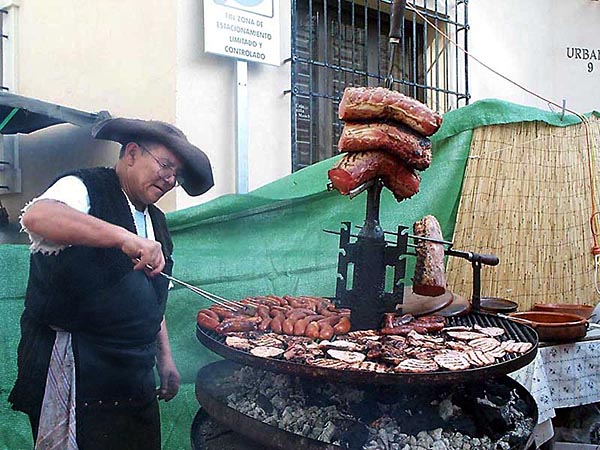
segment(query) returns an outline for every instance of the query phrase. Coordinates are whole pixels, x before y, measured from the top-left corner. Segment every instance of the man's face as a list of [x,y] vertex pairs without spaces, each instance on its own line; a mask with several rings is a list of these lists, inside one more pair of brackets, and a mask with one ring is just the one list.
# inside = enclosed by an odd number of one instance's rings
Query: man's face
[[183,164],[180,158],[161,144],[156,144],[150,145],[133,143],[135,148],[131,154],[128,154],[129,159],[129,173],[126,190],[135,206],[143,206],[156,203],[160,198],[174,187],[176,183],[176,178],[174,173],[180,173],[183,167]]

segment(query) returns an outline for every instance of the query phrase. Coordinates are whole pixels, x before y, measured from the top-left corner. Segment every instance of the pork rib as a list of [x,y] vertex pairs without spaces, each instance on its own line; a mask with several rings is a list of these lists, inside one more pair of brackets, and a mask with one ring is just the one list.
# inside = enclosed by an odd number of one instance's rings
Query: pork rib
[[384,152],[374,151],[346,153],[327,174],[333,185],[341,194],[346,195],[353,189],[365,182],[376,177],[381,177],[384,183],[394,194],[398,200],[410,197],[418,192],[420,180],[416,173],[402,164],[398,159]]
[[380,87],[350,87],[345,89],[338,111],[339,118],[345,122],[358,121],[366,121],[370,122],[389,119],[402,123],[425,136],[429,136],[435,133],[442,123],[442,116],[419,101],[395,91]]
[[378,123],[346,123],[338,144],[338,149],[343,152],[350,152],[370,150],[383,150],[398,157],[407,165],[419,170],[426,170],[431,163],[431,143],[429,139],[422,136],[405,126],[388,123]]

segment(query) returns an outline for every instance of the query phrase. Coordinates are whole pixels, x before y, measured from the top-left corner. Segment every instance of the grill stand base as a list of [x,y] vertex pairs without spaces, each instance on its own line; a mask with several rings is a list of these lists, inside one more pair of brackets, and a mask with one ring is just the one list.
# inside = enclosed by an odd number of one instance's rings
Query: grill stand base
[[[379,180],[368,188],[365,222],[355,242],[350,242],[351,234],[351,222],[343,222],[340,234],[336,294],[336,302],[339,306],[351,309],[353,330],[368,329],[376,329],[381,326],[384,312],[394,312],[396,304],[402,304],[404,292],[404,280],[406,268],[406,258],[408,237],[406,233],[407,227],[398,226],[395,243],[391,244],[385,240],[385,234],[380,225],[379,218],[379,208],[382,184]],[[386,274],[389,267],[393,269],[393,284],[391,292],[386,292]]]

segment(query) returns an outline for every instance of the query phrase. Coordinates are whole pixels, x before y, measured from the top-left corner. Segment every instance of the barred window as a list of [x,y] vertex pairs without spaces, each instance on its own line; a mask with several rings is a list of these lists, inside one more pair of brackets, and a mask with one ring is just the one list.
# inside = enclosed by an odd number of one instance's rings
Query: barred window
[[[336,154],[342,124],[337,117],[338,106],[345,87],[352,86],[383,86],[389,70],[389,54],[390,0],[294,0],[292,4],[292,169],[295,171]],[[467,49],[467,2],[448,0],[424,0],[419,2],[408,2],[404,18],[404,33],[391,68],[395,83],[393,88],[425,103],[433,109],[442,113],[469,103],[467,58],[445,36]]]

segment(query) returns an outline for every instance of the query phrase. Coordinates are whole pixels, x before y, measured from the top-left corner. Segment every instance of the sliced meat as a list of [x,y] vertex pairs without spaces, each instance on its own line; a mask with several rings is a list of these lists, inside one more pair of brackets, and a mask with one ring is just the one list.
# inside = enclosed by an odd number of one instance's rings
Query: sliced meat
[[320,367],[328,368],[333,369],[345,369],[348,367],[348,363],[340,360],[321,358],[315,358],[307,360],[308,364]]
[[284,349],[276,347],[264,346],[258,346],[250,350],[250,353],[257,357],[268,358],[280,356],[284,353]]
[[388,372],[388,367],[383,364],[375,362],[369,361],[365,361],[353,364],[350,368],[363,371],[367,371],[379,373],[384,373]]
[[355,363],[364,361],[366,357],[363,353],[341,350],[330,349],[326,352],[331,358],[349,363]]
[[484,334],[475,332],[467,331],[450,331],[446,333],[451,337],[462,341],[470,341],[474,339],[481,338],[485,338],[489,337]]
[[[446,276],[444,262],[444,258],[445,252],[442,244],[421,239],[415,239],[416,243],[416,258],[413,282],[413,292],[420,295],[429,296],[438,296],[444,294],[446,289]],[[440,224],[434,216],[429,215],[414,223],[413,230],[415,236],[439,240],[443,240]]]
[[339,152],[348,152],[378,150],[385,151],[400,158],[408,166],[420,170],[425,170],[431,165],[431,141],[402,125],[387,123],[345,123],[338,145]]
[[277,334],[273,333],[267,333],[261,336],[260,336],[252,342],[257,346],[279,347],[283,348],[285,345],[281,338]]
[[349,341],[345,340],[337,339],[333,341],[324,340],[319,343],[319,348],[329,349],[333,349],[351,351],[360,351],[365,347],[354,342]]
[[469,341],[469,345],[474,348],[480,350],[484,352],[489,352],[494,350],[502,345],[499,341],[494,338],[490,337],[485,337],[483,338],[477,338]]
[[461,352],[455,351],[448,351],[446,352],[437,354],[434,358],[435,362],[440,366],[447,369],[452,371],[468,369],[470,366],[470,364],[466,357]]
[[246,351],[251,349],[254,346],[248,339],[235,336],[227,336],[225,340],[226,345],[233,348]]
[[425,136],[430,136],[438,130],[442,122],[442,116],[417,100],[394,91],[380,87],[350,87],[345,89],[339,108],[338,114],[340,119],[346,122],[351,121],[375,121],[387,119],[402,123]]
[[476,323],[474,326],[475,331],[480,332],[487,335],[487,336],[494,337],[502,336],[505,332],[503,328],[497,327],[484,327],[480,326]]
[[525,353],[530,350],[534,346],[530,343],[524,342],[516,342],[513,340],[509,340],[501,343],[501,349],[509,353]]
[[431,372],[439,369],[439,365],[434,361],[428,360],[430,361],[409,358],[401,362],[396,366],[394,370],[398,372],[413,372],[418,373]]
[[470,350],[463,353],[464,357],[474,366],[481,367],[493,364],[495,362],[495,358],[487,353],[479,350]]

